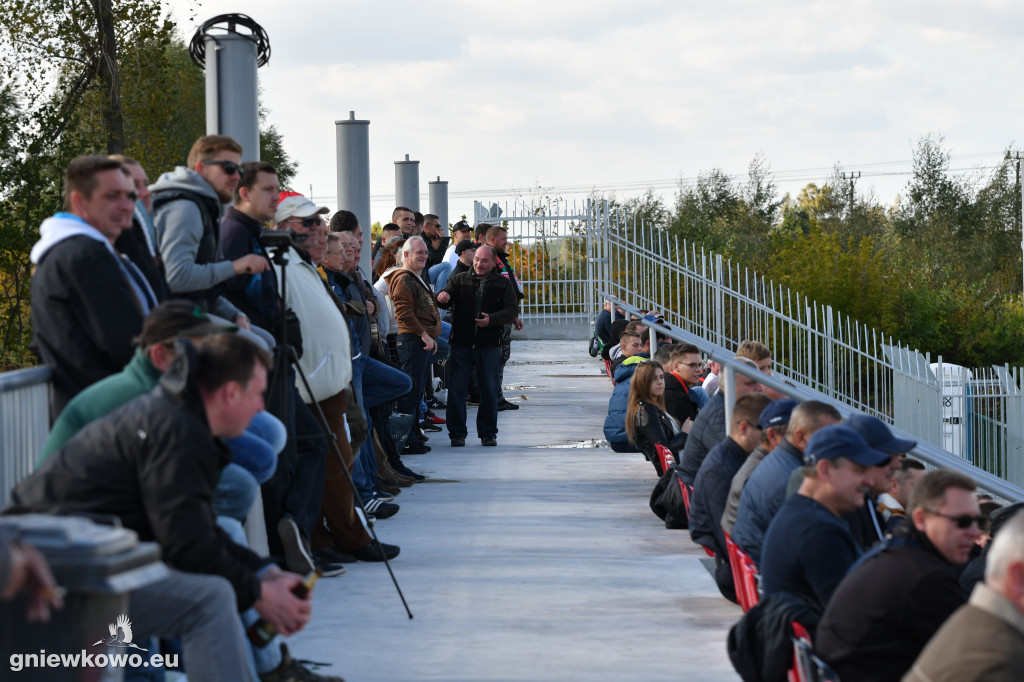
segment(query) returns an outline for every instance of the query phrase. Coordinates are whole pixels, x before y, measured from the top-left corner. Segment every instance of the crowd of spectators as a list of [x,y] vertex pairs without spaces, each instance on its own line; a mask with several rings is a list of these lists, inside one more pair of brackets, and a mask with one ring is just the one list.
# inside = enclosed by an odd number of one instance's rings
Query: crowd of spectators
[[[798,623],[835,679],[849,681],[1018,680],[1024,638],[1024,516],[1015,514],[1024,504],[1003,507],[977,492],[974,480],[953,470],[933,469],[907,455],[917,443],[897,436],[878,418],[858,413],[845,417],[829,403],[812,400],[796,402],[757,380],[758,373],[773,377],[773,355],[762,342],[744,340],[736,347],[735,358],[751,370],[751,377],[734,371],[733,395],[727,395],[720,363],[702,361],[699,349],[657,333],[664,320],[653,310],[634,320],[608,303],[598,318],[591,352],[599,350],[614,385],[603,430],[613,452],[641,452],[660,476],[650,506],[669,526],[684,517],[692,540],[715,559],[714,579],[722,595],[748,609],[730,633],[728,653],[745,680],[785,680],[795,661],[790,637]],[[758,596],[743,604],[735,581],[740,563],[757,571]],[[686,493],[674,503],[687,508],[679,515],[666,514],[676,484]],[[661,341],[652,347],[652,329]],[[726,400],[733,402],[726,423]]]
[[[497,445],[499,412],[520,408],[501,395],[501,380],[524,293],[508,259],[505,227],[488,225],[454,224],[449,238],[438,217],[397,206],[375,247],[372,276],[358,266],[365,232],[353,212],[324,207],[295,192],[282,191],[272,164],[241,161],[242,148],[230,137],[210,134],[195,141],[185,165],[163,174],[150,186],[145,170],[129,157],[84,156],[71,161],[65,177],[65,210],[43,222],[33,253],[33,348],[52,373],[51,433],[33,474],[14,488],[6,513],[115,515],[142,540],[158,543],[170,575],[129,595],[136,638],[179,639],[187,676],[194,680],[340,680],[314,672],[291,656],[282,638],[302,630],[311,618],[310,601],[292,592],[308,575],[338,576],[353,562],[383,562],[397,558],[400,547],[376,540],[399,509],[395,496],[427,477],[408,468],[406,457],[430,451],[429,436],[446,426],[451,447],[467,446],[467,405],[477,405],[476,435],[483,447]],[[61,605],[44,560],[37,551],[0,537],[0,598],[25,590],[32,595],[29,617],[37,620]],[[262,618],[279,632],[268,647],[253,644],[244,631]],[[269,555],[255,554],[246,543],[257,524],[265,524]]]

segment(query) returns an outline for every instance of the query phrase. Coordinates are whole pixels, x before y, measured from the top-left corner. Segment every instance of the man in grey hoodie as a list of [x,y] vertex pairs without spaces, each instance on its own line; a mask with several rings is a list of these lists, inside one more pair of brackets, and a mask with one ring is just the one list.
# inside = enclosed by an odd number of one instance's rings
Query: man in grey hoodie
[[120,257],[113,245],[122,232],[131,227],[136,193],[127,171],[119,160],[98,156],[81,156],[72,161],[67,170],[65,181],[65,211],[45,220],[40,228],[40,239],[32,248],[30,258],[36,268],[31,284],[32,296],[33,350],[51,368],[53,388],[52,418],[56,418],[70,399],[89,385],[122,369],[133,356],[132,339],[141,331],[143,318],[157,302],[155,294],[140,271],[128,259]]
[[257,274],[269,269],[267,259],[257,254],[247,254],[233,261],[224,260],[220,252],[220,222],[223,205],[231,201],[234,189],[240,178],[241,146],[229,136],[209,135],[198,138],[188,154],[187,167],[179,166],[172,171],[163,174],[151,188],[153,193],[154,221],[159,250],[165,266],[168,285],[175,295],[195,300],[209,313],[232,321],[244,329],[250,329],[249,319],[222,295],[225,282],[236,275]]

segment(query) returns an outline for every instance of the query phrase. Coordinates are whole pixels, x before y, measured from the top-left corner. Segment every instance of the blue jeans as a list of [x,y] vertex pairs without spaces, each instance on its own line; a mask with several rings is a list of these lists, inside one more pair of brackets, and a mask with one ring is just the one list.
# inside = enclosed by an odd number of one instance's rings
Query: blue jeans
[[397,400],[396,411],[413,415],[414,419],[408,443],[420,442],[414,437],[419,423],[423,417],[420,406],[423,394],[425,382],[432,362],[448,355],[449,349],[448,343],[442,338],[436,339],[437,347],[436,353],[425,351],[421,336],[407,332],[397,336],[397,349],[403,370],[413,382],[410,391]]
[[427,272],[429,280],[435,292],[440,292],[444,287],[454,267],[449,263],[443,262],[429,268]]
[[[258,674],[267,673],[275,669],[281,664],[282,656],[280,649],[281,636],[277,635],[266,647],[256,647],[246,640],[250,654],[250,659],[255,669]],[[240,523],[235,523],[233,519],[218,517],[217,523],[237,545],[247,547],[247,542],[244,530]],[[250,608],[240,614],[244,629],[248,627],[257,621],[260,617],[254,608]]]
[[[362,355],[352,361],[353,373],[352,382],[357,401],[362,409],[367,422],[368,435],[373,425],[369,410],[382,404],[394,400],[408,392],[411,386],[411,379],[401,371],[365,355]],[[351,473],[361,498],[365,498],[372,493],[375,486],[374,481],[377,473],[375,453],[373,447],[372,438],[368,436],[355,457]]]
[[240,437],[224,440],[232,454],[232,462],[241,466],[250,472],[261,486],[273,475],[277,466],[277,458],[287,441],[287,430],[281,421],[268,412],[262,411],[255,414],[245,432]]
[[249,471],[235,463],[230,463],[222,469],[220,478],[214,492],[212,503],[214,509],[219,516],[225,516],[244,524],[259,488],[259,484]]
[[478,437],[496,436],[498,432],[497,428],[500,361],[500,347],[477,348],[462,346],[451,346],[448,375],[449,380],[448,389],[447,427],[450,438],[467,438],[466,396],[470,375],[475,367],[479,391],[479,405],[476,418],[476,428]]

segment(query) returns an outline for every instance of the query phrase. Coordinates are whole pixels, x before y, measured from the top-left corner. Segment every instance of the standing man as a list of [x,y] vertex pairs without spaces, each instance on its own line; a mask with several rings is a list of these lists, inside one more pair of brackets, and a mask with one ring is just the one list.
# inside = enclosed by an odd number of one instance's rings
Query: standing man
[[115,251],[114,243],[123,232],[131,227],[136,193],[127,171],[119,161],[100,156],[83,156],[74,159],[68,167],[65,178],[65,210],[44,221],[40,229],[40,239],[32,248],[30,258],[36,269],[31,281],[33,338],[32,349],[51,369],[53,386],[52,417],[56,418],[71,398],[86,387],[107,376],[117,373],[129,362],[133,353],[132,339],[141,331],[144,317],[157,302],[153,292],[138,269]]
[[447,286],[437,297],[439,306],[452,310],[451,360],[447,422],[452,447],[464,447],[467,434],[465,397],[471,371],[476,370],[480,398],[476,424],[477,434],[484,446],[496,446],[498,399],[500,388],[500,348],[502,329],[518,317],[517,293],[510,279],[501,276],[496,268],[497,256],[494,247],[484,246],[476,249],[472,272],[461,273],[450,278]]
[[444,262],[443,257],[450,241],[449,237],[444,235],[438,216],[431,214],[424,215],[423,233],[428,249],[428,267],[432,267]]
[[199,303],[205,311],[231,321],[244,329],[250,329],[249,318],[223,296],[225,282],[237,275],[262,273],[270,266],[265,258],[251,253],[232,261],[223,260],[220,253],[220,220],[223,205],[231,201],[241,173],[241,146],[230,137],[219,135],[202,136],[194,143],[189,153],[186,167],[180,166],[162,175],[152,187],[158,248],[165,266],[168,285],[176,296],[189,298]]
[[452,239],[443,256],[442,261],[449,263],[455,268],[459,258],[455,251],[456,247],[463,241],[472,241],[472,228],[464,219],[451,226]]
[[[513,285],[518,301],[523,301],[524,295],[521,284],[509,263],[506,252],[507,240],[507,229],[500,226],[492,226],[486,232],[486,244],[493,248],[497,256],[497,267],[500,275],[508,279]],[[518,410],[520,405],[507,401],[501,391],[503,380],[504,368],[510,358],[511,348],[511,338],[513,329],[518,330],[523,329],[523,321],[518,316],[502,328],[499,382],[499,411]]]

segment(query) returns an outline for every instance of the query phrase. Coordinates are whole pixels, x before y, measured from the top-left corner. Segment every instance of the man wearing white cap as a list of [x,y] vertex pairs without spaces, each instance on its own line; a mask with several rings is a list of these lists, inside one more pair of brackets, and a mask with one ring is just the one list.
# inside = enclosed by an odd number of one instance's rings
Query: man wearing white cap
[[[279,265],[274,265],[279,281],[286,280],[285,307],[293,310],[299,321],[303,342],[303,354],[298,363],[310,384],[311,396],[301,379],[297,380],[298,389],[305,403],[317,402],[325,416],[327,429],[333,434],[346,466],[351,469],[354,459],[345,424],[347,401],[344,393],[352,381],[351,346],[348,326],[341,311],[340,304],[312,262],[309,252],[325,249],[327,229],[322,216],[330,209],[315,204],[303,196],[292,192],[283,192],[275,214],[276,228],[294,230],[297,247],[289,247],[284,278]],[[331,547],[365,561],[381,561],[398,555],[399,547],[373,541],[355,513],[353,491],[334,451],[329,449],[326,457],[321,517],[315,525],[312,540],[314,550]]]

